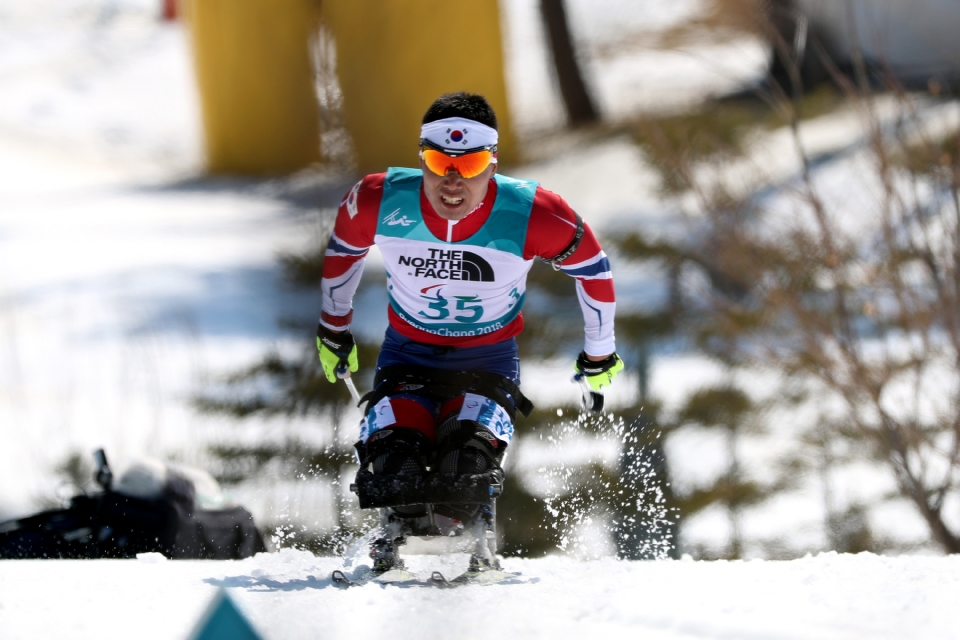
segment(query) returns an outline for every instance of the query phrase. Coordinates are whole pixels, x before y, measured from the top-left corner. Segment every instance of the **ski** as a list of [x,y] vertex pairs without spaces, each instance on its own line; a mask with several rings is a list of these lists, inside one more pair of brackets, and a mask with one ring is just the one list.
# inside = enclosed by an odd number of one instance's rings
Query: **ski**
[[430,581],[437,586],[448,588],[453,588],[473,584],[493,584],[506,582],[511,583],[518,582],[521,574],[508,572],[498,569],[489,569],[481,571],[467,571],[453,578],[447,579],[439,570],[432,573]]
[[382,584],[411,584],[421,582],[419,578],[413,573],[405,569],[391,569],[374,577],[372,581]]
[[361,586],[369,583],[405,585],[420,584],[424,583],[415,574],[405,569],[392,569],[378,574],[368,567],[362,565],[350,578],[341,570],[334,570],[331,575],[331,579],[336,586],[349,587]]
[[353,576],[349,576],[342,570],[334,570],[331,575],[331,579],[334,585],[345,588],[361,586],[370,583],[385,585],[408,586],[434,586],[444,588],[452,588],[469,585],[477,585],[520,582],[521,574],[508,572],[498,569],[491,569],[480,571],[467,571],[453,578],[447,579],[441,571],[433,571],[430,577],[425,580],[419,577],[414,573],[405,569],[394,569],[381,573],[375,573],[368,567],[362,566],[355,571]]

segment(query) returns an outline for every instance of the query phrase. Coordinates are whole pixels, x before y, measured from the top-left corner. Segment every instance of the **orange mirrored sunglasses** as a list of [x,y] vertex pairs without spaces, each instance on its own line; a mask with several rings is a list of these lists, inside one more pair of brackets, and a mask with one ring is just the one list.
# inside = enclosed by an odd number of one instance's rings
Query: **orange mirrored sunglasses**
[[420,155],[428,169],[433,173],[440,176],[445,176],[452,170],[466,180],[481,174],[489,165],[496,162],[495,147],[488,147],[465,151],[462,155],[449,155],[441,150],[434,148],[427,142],[423,140]]

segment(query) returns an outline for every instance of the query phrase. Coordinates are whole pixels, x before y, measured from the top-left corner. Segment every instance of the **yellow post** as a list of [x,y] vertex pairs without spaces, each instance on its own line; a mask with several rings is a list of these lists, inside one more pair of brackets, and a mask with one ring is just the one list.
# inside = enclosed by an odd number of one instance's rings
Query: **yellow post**
[[517,157],[507,102],[498,0],[475,0],[471,2],[451,2],[447,0],[323,0],[322,14],[336,41],[337,73],[343,94],[344,120],[353,142],[360,172],[383,171],[389,166],[417,166],[417,146],[422,115],[435,98],[442,94],[461,90],[485,95],[497,113],[500,135],[500,159],[506,162]]
[[185,13],[191,31],[204,127],[208,170],[215,173],[282,174],[300,169],[320,160],[319,114],[309,42],[318,28],[319,8],[318,0],[188,0]]

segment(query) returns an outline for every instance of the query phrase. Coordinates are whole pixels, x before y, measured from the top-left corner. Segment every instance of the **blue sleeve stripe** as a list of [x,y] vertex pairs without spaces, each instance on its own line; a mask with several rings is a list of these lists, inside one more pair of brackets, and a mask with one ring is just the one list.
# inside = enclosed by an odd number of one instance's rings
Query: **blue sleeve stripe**
[[579,268],[571,269],[561,267],[561,270],[565,273],[572,276],[595,276],[606,272],[610,272],[610,267],[609,260],[605,257],[596,262]]
[[602,327],[603,323],[603,314],[601,309],[595,307],[589,304],[588,302],[584,301],[584,304],[594,312],[596,313],[598,322],[598,332],[600,327]]
[[342,254],[357,256],[366,253],[369,249],[354,249],[338,242],[335,237],[331,237],[327,247],[327,251]]

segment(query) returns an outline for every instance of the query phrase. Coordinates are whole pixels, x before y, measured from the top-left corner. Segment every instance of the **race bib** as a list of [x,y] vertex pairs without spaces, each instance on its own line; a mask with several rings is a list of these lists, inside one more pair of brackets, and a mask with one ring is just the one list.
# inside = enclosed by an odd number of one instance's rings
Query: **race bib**
[[360,426],[360,440],[365,443],[373,433],[383,428],[396,424],[396,420],[389,397],[384,397],[378,403],[368,410]]
[[491,399],[477,394],[467,393],[464,397],[464,401],[458,419],[474,421],[478,423],[495,435],[498,439],[506,443],[510,443],[514,430],[513,424],[509,415],[498,403]]

